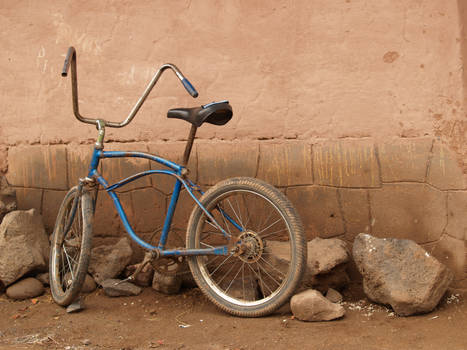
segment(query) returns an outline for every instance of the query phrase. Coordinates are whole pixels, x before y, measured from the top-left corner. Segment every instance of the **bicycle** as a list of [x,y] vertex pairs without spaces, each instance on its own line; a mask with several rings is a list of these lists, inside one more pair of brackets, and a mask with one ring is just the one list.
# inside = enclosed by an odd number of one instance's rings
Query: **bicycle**
[[[229,102],[225,100],[191,108],[170,109],[166,117],[181,119],[190,123],[191,127],[181,165],[152,154],[140,152],[104,151],[105,127],[121,128],[131,122],[162,74],[167,70],[172,70],[190,95],[195,99],[199,93],[175,65],[167,63],[160,67],[125,120],[121,123],[84,117],[79,112],[77,87],[76,50],[71,46],[67,53],[61,76],[66,77],[71,66],[72,103],[75,117],[81,122],[95,125],[99,133],[93,149],[88,174],[66,194],[60,207],[53,233],[49,265],[51,292],[54,300],[58,305],[67,306],[77,298],[86,275],[90,258],[93,217],[99,186],[103,188],[112,199],[120,218],[130,238],[147,250],[143,261],[129,279],[133,279],[146,263],[153,263],[159,259],[187,259],[193,277],[201,291],[219,308],[233,315],[245,317],[256,317],[270,314],[284,304],[296,290],[305,268],[306,256],[306,245],[301,221],[291,203],[278,189],[258,179],[243,177],[232,178],[219,182],[205,192],[189,179],[187,166],[197,129],[205,122],[217,125],[225,125],[232,117],[233,113]],[[135,180],[148,175],[172,176],[176,180],[158,244],[153,245],[141,239],[133,230],[115,190]],[[104,159],[121,158],[126,157],[144,158],[165,165],[164,169],[143,171],[110,185],[98,171],[99,162]],[[191,214],[187,227],[185,249],[166,249],[166,243],[170,230],[172,218],[182,187],[196,204]]]

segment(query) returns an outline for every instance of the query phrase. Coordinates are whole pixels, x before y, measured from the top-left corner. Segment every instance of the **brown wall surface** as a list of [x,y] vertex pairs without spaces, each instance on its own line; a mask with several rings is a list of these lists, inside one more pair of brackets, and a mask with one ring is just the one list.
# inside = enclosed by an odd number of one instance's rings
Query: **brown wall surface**
[[[299,208],[310,236],[341,237],[350,242],[360,230],[378,235],[409,238],[423,244],[456,271],[456,286],[467,288],[465,242],[467,238],[467,148],[466,143],[467,69],[467,2],[463,0],[409,0],[183,1],[6,1],[0,2],[0,170],[16,188],[21,207],[40,208],[50,231],[62,195],[86,171],[85,160],[96,135],[95,127],[79,123],[72,115],[70,80],[59,77],[67,47],[73,45],[77,49],[80,105],[83,115],[119,121],[124,119],[159,66],[166,62],[176,63],[201,93],[197,101],[188,96],[171,72],[164,75],[134,121],[123,129],[107,129],[108,149],[144,150],[174,157],[182,153],[180,141],[186,138],[189,127],[185,122],[164,117],[168,108],[200,105],[215,100],[230,99],[235,117],[225,126],[202,125],[198,133],[199,141],[191,166],[201,184],[209,186],[219,179],[238,174],[262,177],[283,189]],[[138,183],[123,196],[132,213],[141,202],[153,201],[157,209],[167,207],[166,183],[161,190],[152,180]],[[104,237],[122,233],[120,225],[103,198],[99,205],[103,214],[99,234]],[[134,169],[135,162],[104,166],[104,174],[117,178]],[[148,219],[134,219],[139,230],[146,233],[148,221],[156,226],[161,219],[144,212]],[[149,164],[136,164],[136,169],[149,169]],[[312,215],[306,210],[319,202]],[[214,171],[205,171],[214,164]]]

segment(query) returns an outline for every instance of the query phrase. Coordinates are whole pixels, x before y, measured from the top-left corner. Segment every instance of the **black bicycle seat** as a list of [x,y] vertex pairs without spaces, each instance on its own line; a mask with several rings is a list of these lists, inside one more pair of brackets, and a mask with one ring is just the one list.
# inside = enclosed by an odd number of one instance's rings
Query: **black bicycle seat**
[[180,108],[170,109],[167,114],[167,118],[175,118],[184,120],[191,123],[197,127],[199,127],[205,122],[210,123],[216,125],[224,125],[231,119],[233,114],[232,109],[228,101],[224,100],[225,101],[213,102],[199,107],[187,108]]

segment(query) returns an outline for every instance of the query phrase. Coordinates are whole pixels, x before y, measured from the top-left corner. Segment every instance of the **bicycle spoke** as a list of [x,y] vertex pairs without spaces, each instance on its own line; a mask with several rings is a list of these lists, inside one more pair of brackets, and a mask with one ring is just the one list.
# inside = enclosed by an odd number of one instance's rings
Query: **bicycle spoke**
[[229,204],[229,205],[233,211],[235,216],[239,222],[239,223],[243,230],[245,230],[245,228],[241,220],[235,211],[235,210],[232,205],[229,199],[227,199],[227,201]]
[[[266,260],[264,258],[260,257],[260,260],[262,260],[270,266],[281,275],[282,278],[285,278],[286,276],[283,272],[276,268],[276,267]],[[265,270],[264,266],[263,269],[264,270]]]
[[234,255],[230,255],[220,264],[219,264],[215,270],[208,275],[211,276],[224,264]]
[[264,229],[258,232],[258,234],[260,234],[277,223],[282,220],[281,219],[280,217],[278,220],[277,220],[273,223]]
[[[275,282],[276,282],[279,287],[281,283],[277,281],[268,273],[266,269],[262,268],[262,269],[266,275]],[[261,269],[261,266],[257,263],[256,263],[258,267],[258,269]]]
[[276,234],[280,232],[284,232],[287,231],[287,228],[285,228],[283,229],[269,233],[260,237],[263,239],[264,239],[271,236],[272,235]]
[[234,263],[230,268],[217,283],[219,286],[220,284],[224,279],[233,269],[235,265]]
[[240,268],[232,279],[232,280],[229,285],[227,289],[225,290],[226,294],[232,285],[234,281],[240,272],[243,268],[245,264],[245,262],[243,262]]

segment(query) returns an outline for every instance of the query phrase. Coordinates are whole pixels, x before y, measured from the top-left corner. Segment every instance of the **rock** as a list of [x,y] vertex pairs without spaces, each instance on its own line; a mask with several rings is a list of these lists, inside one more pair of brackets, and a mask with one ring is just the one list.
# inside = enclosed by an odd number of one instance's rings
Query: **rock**
[[36,279],[37,279],[42,282],[44,286],[49,286],[50,282],[49,277],[49,273],[47,272],[43,273],[41,273],[37,275],[36,274]]
[[0,176],[0,224],[4,216],[8,213],[17,209],[16,193],[14,189],[10,187],[5,176]]
[[405,316],[432,311],[436,306],[447,289],[453,278],[453,273],[413,241],[400,239],[380,239],[360,233],[355,240],[353,247],[353,257],[360,272],[363,276],[363,285],[365,294],[372,300],[378,303],[390,305],[398,315]]
[[10,286],[6,290],[6,294],[9,298],[19,300],[27,299],[36,297],[42,295],[44,292],[44,287],[42,283],[38,280],[34,278],[30,277],[22,280]]
[[86,276],[82,286],[81,291],[83,293],[90,293],[94,291],[97,287],[97,285],[93,278],[88,274],[86,274]]
[[329,288],[326,294],[326,298],[333,303],[339,303],[343,301],[343,297],[339,292],[332,288]]
[[[337,239],[323,239],[317,238],[308,243],[308,251],[307,268],[302,279],[301,285],[301,289],[307,289],[312,288],[324,293],[330,288],[341,290],[349,284],[350,280],[346,271],[347,263],[349,256],[344,242]],[[290,252],[290,247],[289,242],[267,241],[264,258],[277,269],[285,273],[289,266]],[[324,251],[328,252],[329,257],[325,254],[317,253],[318,247],[322,247]]]
[[345,309],[340,305],[331,302],[327,299],[319,292],[315,290],[309,289],[293,296],[291,299],[290,304],[292,312],[295,318],[304,321],[328,321],[342,317],[345,313]]
[[6,286],[11,284],[26,274],[32,271],[47,271],[48,267],[49,245],[48,237],[45,231],[42,217],[33,209],[26,211],[14,211],[6,214],[0,226],[0,281]]
[[182,281],[182,276],[175,274],[163,274],[156,270],[154,270],[153,282],[152,283],[152,288],[159,292],[166,294],[175,294],[179,292],[181,287]]
[[116,279],[107,279],[101,283],[101,287],[102,286],[106,295],[111,297],[126,296],[135,296],[140,294],[142,290],[141,288],[129,282]]
[[308,254],[307,261],[307,268],[312,275],[316,275],[330,272],[335,267],[348,262],[350,257],[345,242],[339,239],[322,239],[318,237],[312,240],[307,243],[307,250]]
[[342,264],[337,266],[327,273],[311,276],[311,279],[304,279],[302,283],[307,286],[320,291],[321,293],[325,293],[330,287],[339,291],[343,290],[350,282],[350,279],[347,273],[347,268],[346,264]]
[[133,252],[129,242],[128,238],[124,237],[112,246],[105,245],[96,247],[92,249],[90,262],[88,271],[99,284],[105,280],[117,277],[125,268],[130,262]]
[[[150,286],[152,282],[153,278],[154,271],[153,267],[149,264],[147,264],[136,276],[134,281],[132,282],[139,286],[144,287]],[[125,268],[124,276],[127,277],[131,276],[140,265],[141,264],[133,264],[135,265],[130,265]]]

